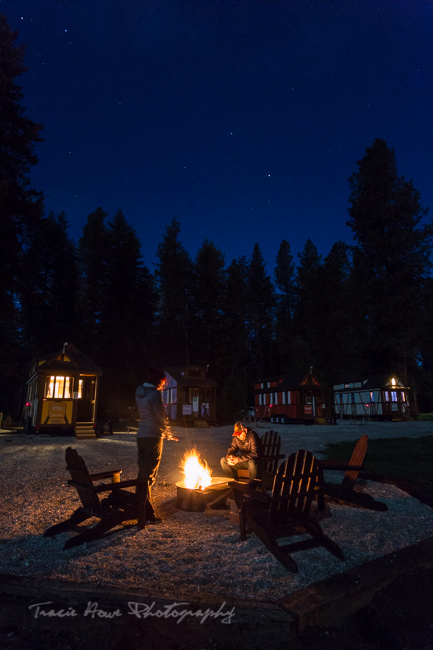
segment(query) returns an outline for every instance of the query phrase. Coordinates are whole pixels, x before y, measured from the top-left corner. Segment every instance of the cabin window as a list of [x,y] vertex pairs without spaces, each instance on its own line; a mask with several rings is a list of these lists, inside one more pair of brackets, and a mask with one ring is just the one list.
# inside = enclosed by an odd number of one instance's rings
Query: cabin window
[[396,402],[398,401],[397,398],[397,392],[395,391],[391,391],[391,400],[392,402]]
[[264,388],[264,384],[262,381],[261,386],[262,390]]
[[389,401],[389,395],[388,391],[384,391],[384,397],[385,401]]
[[277,405],[278,403],[278,394],[276,393],[274,393],[274,404]]
[[58,376],[50,376],[46,378],[45,387],[44,398],[53,398],[58,399],[71,397],[71,387],[72,385],[70,377]]
[[271,387],[270,386],[270,382],[267,382],[267,388]]
[[282,395],[282,404],[285,405],[286,403],[286,394],[283,390]]
[[401,393],[401,401],[404,402],[406,401],[405,394],[403,390]]
[[373,402],[375,401],[374,392],[375,391],[371,391],[370,394],[370,401]]
[[311,393],[307,393],[306,398],[306,404],[312,404],[312,397]]

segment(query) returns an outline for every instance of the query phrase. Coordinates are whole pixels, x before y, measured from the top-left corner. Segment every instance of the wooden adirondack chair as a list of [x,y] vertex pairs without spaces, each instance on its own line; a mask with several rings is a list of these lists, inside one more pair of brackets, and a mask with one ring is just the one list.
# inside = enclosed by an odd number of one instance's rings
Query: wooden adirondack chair
[[[264,450],[264,456],[258,460],[258,475],[257,479],[261,482],[261,488],[267,490],[272,488],[274,478],[278,468],[279,461],[283,459],[285,455],[280,453],[281,447],[281,437],[275,430],[270,430],[265,433],[261,439]],[[249,481],[249,473],[247,469],[237,470],[238,480],[245,481]]]
[[[271,495],[256,490],[248,486],[235,481],[229,483],[239,510],[240,536],[242,541],[246,540],[247,528],[255,534],[275,557],[288,571],[297,572],[298,568],[290,554],[299,551],[322,546],[338,558],[344,560],[343,552],[338,545],[325,535],[319,523],[310,516],[311,505],[320,490],[319,483],[319,471],[315,457],[309,451],[299,450],[287,458],[280,466],[276,474]],[[278,539],[306,533],[311,538],[279,546]]]
[[[357,442],[349,462],[329,460],[318,460],[318,464],[320,473],[319,480],[323,489],[319,501],[319,510],[324,510],[324,495],[330,496],[333,500],[344,504],[357,506],[378,511],[384,511],[388,510],[386,504],[374,500],[371,495],[361,492],[355,490],[355,485],[364,460],[368,444],[368,437],[365,433]],[[335,484],[326,482],[323,477],[323,470],[339,470],[346,471],[341,484]]]
[[[74,531],[78,534],[66,541],[63,550],[100,538],[103,534],[126,521],[137,520],[138,529],[144,528],[146,517],[147,484],[142,481],[134,480],[120,481],[121,470],[90,474],[83,459],[74,448],[68,447],[65,453],[67,469],[71,476],[67,483],[76,489],[82,505],[66,520],[47,529],[44,534],[45,537],[52,536],[68,531]],[[78,525],[90,518],[96,518],[100,521],[92,527]],[[110,478],[112,483],[104,483],[95,485],[95,482]],[[99,493],[109,492],[108,496],[100,501]],[[136,486],[136,493],[123,489]]]

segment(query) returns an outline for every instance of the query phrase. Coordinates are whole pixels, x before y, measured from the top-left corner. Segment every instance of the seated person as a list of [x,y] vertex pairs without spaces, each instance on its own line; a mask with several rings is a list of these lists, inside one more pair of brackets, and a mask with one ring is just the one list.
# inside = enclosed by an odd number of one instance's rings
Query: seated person
[[243,426],[241,422],[235,422],[231,445],[225,457],[221,458],[220,462],[224,476],[237,480],[237,469],[248,469],[250,482],[257,478],[257,474],[258,466],[257,459],[263,457],[264,452],[262,443],[257,433],[248,428]]

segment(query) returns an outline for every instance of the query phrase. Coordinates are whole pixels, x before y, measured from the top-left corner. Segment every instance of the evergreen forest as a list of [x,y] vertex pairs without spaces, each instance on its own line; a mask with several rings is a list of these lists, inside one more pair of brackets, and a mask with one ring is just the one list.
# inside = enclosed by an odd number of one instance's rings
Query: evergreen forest
[[110,216],[99,206],[89,216],[77,243],[69,237],[67,214],[45,213],[43,189],[31,188],[30,173],[37,160],[34,146],[42,140],[43,128],[25,115],[23,91],[16,81],[24,70],[25,48],[15,45],[17,34],[11,30],[4,14],[0,16],[0,412],[19,420],[25,401],[29,364],[34,356],[56,351],[70,341],[102,368],[99,414],[125,418],[146,366],[176,367],[196,364],[208,368],[209,375],[219,383],[217,412],[222,420],[234,417],[252,404],[252,384],[260,378],[314,369],[323,384],[362,379],[384,373],[395,373],[401,381],[415,390],[420,412],[433,412],[433,280],[431,275],[433,224],[416,188],[398,173],[395,152],[380,138],[369,143],[348,180],[348,225],[354,236],[353,247],[337,240],[325,258],[309,238],[295,260],[288,239],[282,238],[273,270],[267,268],[258,242],[248,256],[228,261],[212,241],[205,240],[194,259],[183,246],[181,223],[170,214],[164,236],[157,249],[155,270],[149,270],[142,260],[140,239],[122,211]]

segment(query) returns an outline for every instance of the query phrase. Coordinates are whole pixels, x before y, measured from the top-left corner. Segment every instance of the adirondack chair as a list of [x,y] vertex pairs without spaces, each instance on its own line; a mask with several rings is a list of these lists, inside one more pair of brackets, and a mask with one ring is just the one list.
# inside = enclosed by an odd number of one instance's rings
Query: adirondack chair
[[[278,468],[279,461],[283,459],[285,455],[280,453],[281,445],[281,437],[276,431],[270,430],[265,433],[261,439],[264,451],[264,456],[258,460],[258,475],[257,480],[261,482],[260,486],[263,490],[272,489],[273,481]],[[249,473],[247,469],[241,469],[237,471],[237,479],[244,482],[249,480]]]
[[[289,571],[297,573],[298,567],[290,554],[296,552],[316,547],[322,546],[339,559],[344,560],[344,554],[338,545],[326,536],[317,520],[310,516],[311,505],[320,490],[319,481],[319,471],[315,457],[309,451],[299,450],[287,458],[280,466],[276,474],[271,495],[258,491],[247,485],[234,481],[229,483],[239,511],[240,537],[243,542],[246,538],[247,528],[256,535],[281,564]],[[277,540],[299,534],[309,534],[310,538],[288,544],[279,545]]]
[[[103,534],[126,521],[137,520],[138,529],[144,528],[146,517],[147,484],[142,481],[134,480],[120,481],[120,470],[90,474],[83,459],[74,448],[68,447],[65,453],[67,469],[71,476],[67,483],[76,489],[82,505],[74,511],[68,519],[47,529],[44,534],[45,537],[53,536],[68,531],[74,531],[79,533],[66,541],[63,548],[65,550],[100,538]],[[90,518],[96,518],[100,521],[90,528],[85,525],[78,525]],[[100,501],[99,493],[110,492],[107,497]],[[111,483],[94,484],[105,479],[111,479]],[[136,487],[136,494],[123,488]]]
[[[365,433],[357,442],[349,462],[330,460],[318,460],[319,472],[319,480],[322,487],[322,491],[318,501],[319,510],[324,510],[324,497],[325,495],[342,504],[353,505],[378,511],[384,511],[388,510],[386,504],[374,500],[371,495],[361,492],[355,490],[355,485],[364,460],[368,444],[368,437]],[[323,474],[324,470],[339,470],[346,471],[341,484],[337,484],[329,483],[324,480]]]

